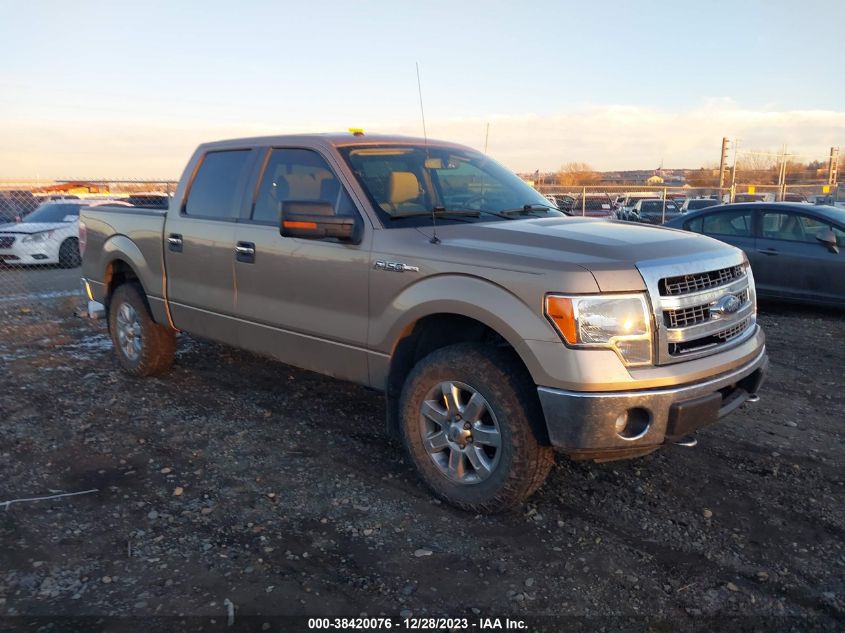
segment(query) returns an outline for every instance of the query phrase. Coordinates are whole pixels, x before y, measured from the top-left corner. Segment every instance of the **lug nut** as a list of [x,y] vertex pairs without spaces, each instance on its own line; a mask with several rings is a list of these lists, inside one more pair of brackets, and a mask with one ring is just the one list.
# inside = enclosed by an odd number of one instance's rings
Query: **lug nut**
[[470,430],[471,426],[468,422],[465,422],[464,425],[464,430]]

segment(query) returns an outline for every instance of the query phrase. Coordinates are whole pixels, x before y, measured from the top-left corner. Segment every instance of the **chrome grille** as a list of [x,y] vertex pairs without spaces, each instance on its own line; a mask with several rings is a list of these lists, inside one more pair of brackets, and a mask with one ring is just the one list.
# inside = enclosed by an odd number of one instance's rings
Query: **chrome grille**
[[0,248],[10,248],[13,244],[16,239],[12,236],[0,236]]
[[[756,332],[756,298],[751,271],[739,253],[733,252],[713,257],[712,253],[637,263],[646,285],[655,316],[655,362],[659,365],[676,363],[717,353],[741,343]],[[730,301],[727,297],[734,297],[739,301]]]
[[673,356],[678,356],[715,347],[737,338],[747,329],[752,322],[751,319],[746,319],[736,324],[708,336],[678,343],[671,343],[669,346],[669,353]]
[[[666,326],[670,328],[680,328],[698,324],[710,320],[711,316],[710,304],[706,304],[671,310],[667,310],[663,313]],[[748,300],[748,292],[747,289],[735,295],[739,300],[741,304],[745,304]]]
[[713,271],[666,278],[661,280],[659,286],[661,296],[673,296],[693,293],[724,285],[744,276],[744,271],[742,265],[738,265]]

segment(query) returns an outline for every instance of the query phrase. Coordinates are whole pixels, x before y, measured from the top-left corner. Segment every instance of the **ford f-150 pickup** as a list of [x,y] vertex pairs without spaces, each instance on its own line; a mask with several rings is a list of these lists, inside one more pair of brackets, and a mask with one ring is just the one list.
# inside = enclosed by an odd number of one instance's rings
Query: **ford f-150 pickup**
[[578,459],[609,460],[642,456],[668,443],[695,444],[691,433],[755,399],[768,364],[763,333],[757,324],[754,278],[742,251],[711,238],[670,229],[563,215],[545,198],[488,156],[457,144],[404,137],[354,134],[282,136],[222,141],[201,145],[189,162],[167,210],[101,206],[83,209],[80,227],[84,282],[90,300],[104,304],[117,359],[124,370],[139,377],[164,373],[172,363],[179,330],[273,357],[286,363],[381,390],[385,393],[387,431],[401,440],[422,480],[442,499],[471,511],[498,511],[516,506],[542,485],[558,451]]

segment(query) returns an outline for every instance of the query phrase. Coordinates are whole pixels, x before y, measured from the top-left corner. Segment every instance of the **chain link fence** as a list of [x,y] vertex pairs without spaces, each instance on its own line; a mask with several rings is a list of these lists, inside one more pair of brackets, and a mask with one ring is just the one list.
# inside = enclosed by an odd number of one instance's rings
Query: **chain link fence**
[[811,184],[769,185],[742,184],[731,187],[649,186],[645,185],[601,185],[575,186],[540,184],[536,188],[564,211],[573,215],[628,220],[638,220],[631,212],[640,201],[659,201],[661,223],[687,211],[713,204],[725,204],[733,202],[774,202],[781,201],[812,204],[826,204],[845,206],[845,187],[835,185]]
[[61,181],[23,180],[0,180],[0,309],[33,302],[64,297],[82,297],[80,287],[79,211],[84,205],[112,204],[167,208],[177,182],[162,180],[104,180],[74,179]]
[[[0,180],[0,307],[60,297],[82,297],[80,289],[79,210],[83,205],[112,204],[167,208],[177,182],[168,180],[98,179],[58,180]],[[807,203],[845,204],[845,188],[818,184],[801,185],[741,184],[731,188],[622,185],[565,186],[542,184],[536,187],[562,209],[574,215],[642,221],[647,214],[633,214],[632,209],[650,208],[650,222],[660,224],[687,210],[711,204],[753,201],[787,201]]]

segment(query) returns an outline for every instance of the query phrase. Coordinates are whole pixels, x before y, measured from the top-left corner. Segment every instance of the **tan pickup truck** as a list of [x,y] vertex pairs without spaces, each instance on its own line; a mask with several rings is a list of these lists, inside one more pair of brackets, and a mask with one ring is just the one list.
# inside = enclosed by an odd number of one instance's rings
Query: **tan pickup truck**
[[755,398],[767,365],[763,334],[756,322],[755,286],[747,260],[739,249],[693,233],[627,223],[565,216],[538,193],[489,157],[461,145],[414,138],[342,134],[267,137],[216,142],[200,146],[189,162],[168,210],[102,206],[83,209],[80,228],[84,281],[90,299],[105,304],[117,359],[131,375],[159,375],[172,364],[177,330],[271,356],[286,363],[384,391],[388,432],[400,437],[422,479],[441,499],[473,511],[498,511],[518,505],[544,483],[557,451],[578,459],[610,460],[644,455],[669,442],[695,444],[690,434]]

